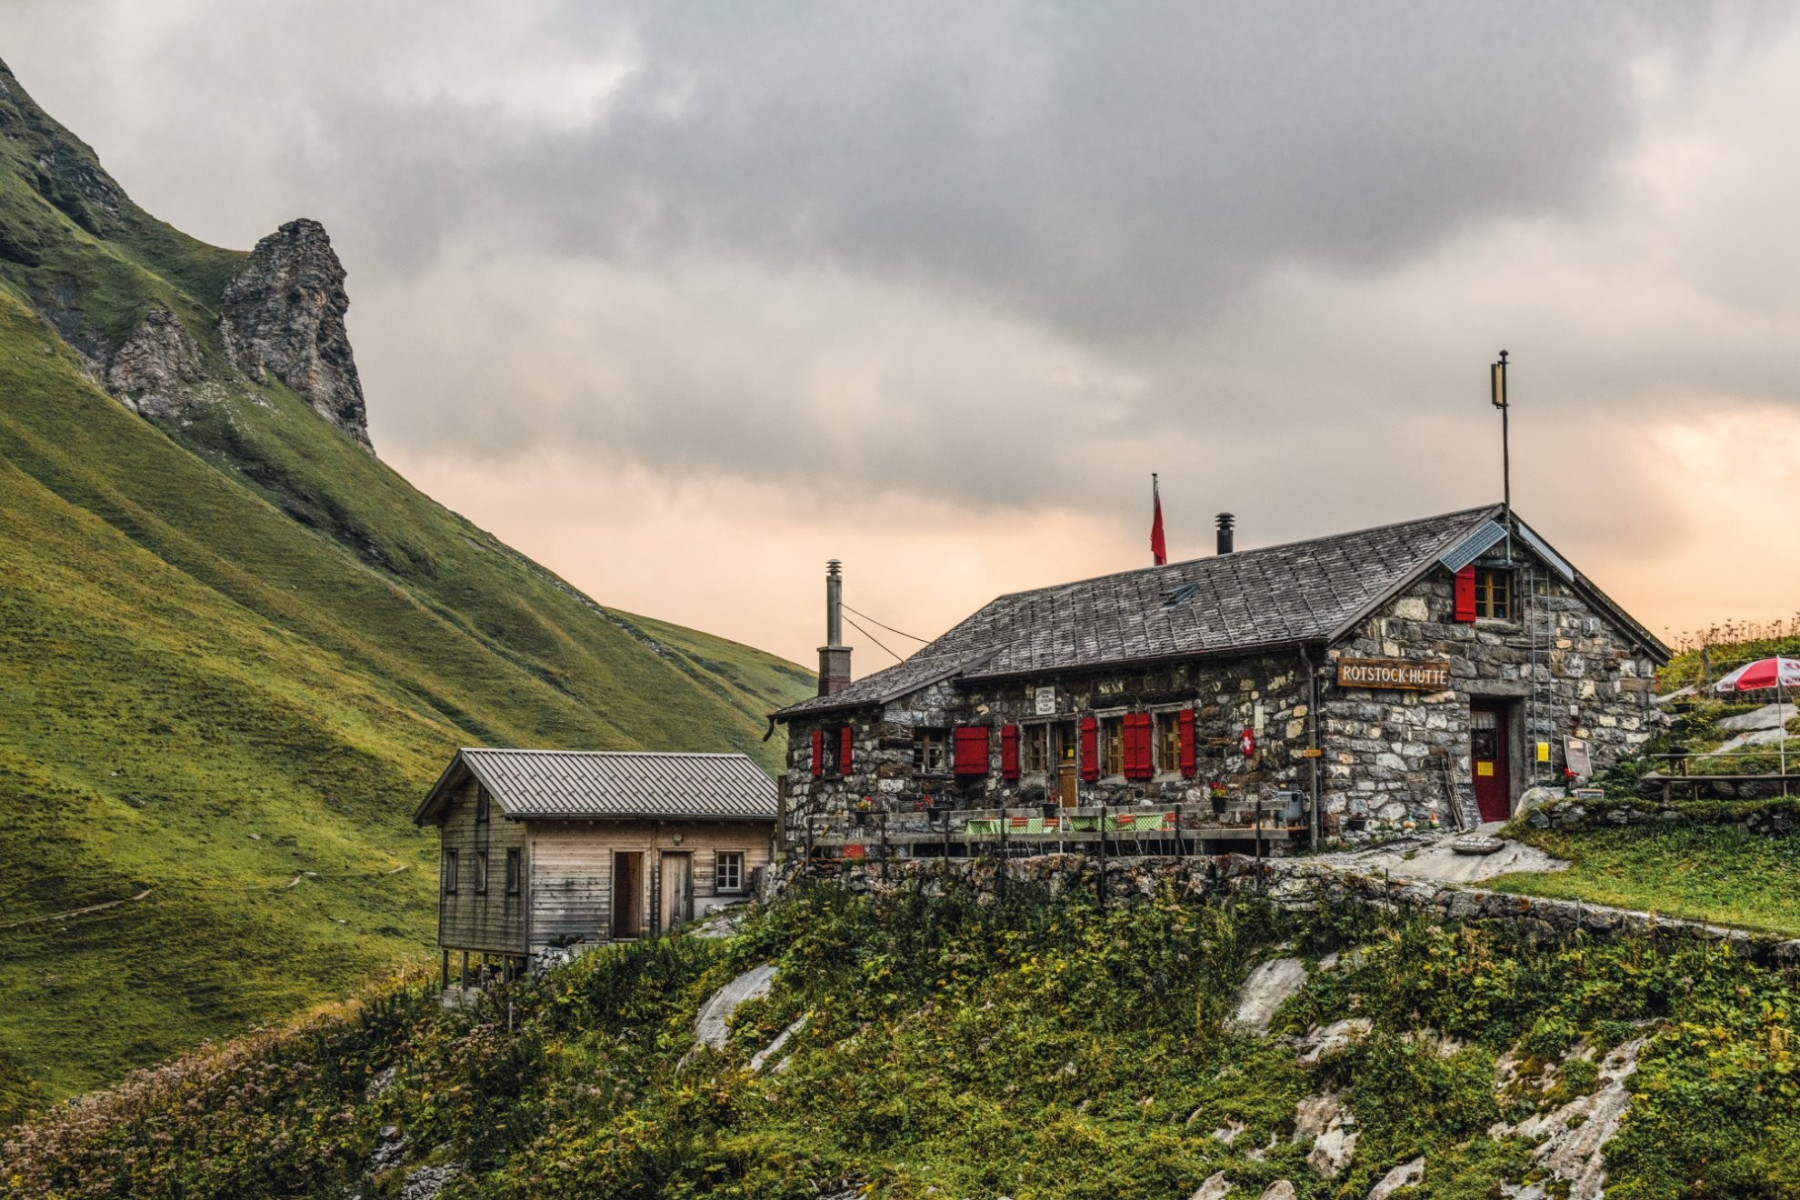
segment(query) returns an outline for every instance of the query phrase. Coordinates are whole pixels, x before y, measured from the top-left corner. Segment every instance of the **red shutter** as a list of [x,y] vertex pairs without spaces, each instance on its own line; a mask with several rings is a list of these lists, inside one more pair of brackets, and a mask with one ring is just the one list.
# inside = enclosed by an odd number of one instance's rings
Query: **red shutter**
[[811,773],[814,778],[822,777],[824,770],[824,733],[822,728],[816,728],[812,731],[811,740]]
[[989,728],[985,726],[965,726],[954,729],[953,770],[956,775],[985,775],[989,768]]
[[841,728],[839,735],[839,748],[838,769],[839,775],[849,775],[851,771],[853,755],[853,732],[851,727],[847,726]]
[[1459,622],[1473,622],[1476,618],[1475,568],[1472,564],[1456,572],[1454,593],[1455,599],[1454,619]]
[[1150,779],[1154,773],[1153,736],[1153,719],[1149,713],[1127,713],[1123,719],[1124,749],[1124,766],[1126,778],[1134,779]]
[[1082,718],[1080,729],[1080,775],[1085,780],[1092,781],[1098,779],[1100,772],[1100,766],[1098,752],[1098,720],[1091,716]]
[[1191,778],[1197,774],[1196,742],[1195,733],[1195,712],[1192,708],[1179,712],[1179,749],[1180,771],[1185,776]]
[[1019,742],[1020,728],[1015,725],[1006,725],[1001,728],[1001,772],[1004,779],[1015,780],[1020,777]]

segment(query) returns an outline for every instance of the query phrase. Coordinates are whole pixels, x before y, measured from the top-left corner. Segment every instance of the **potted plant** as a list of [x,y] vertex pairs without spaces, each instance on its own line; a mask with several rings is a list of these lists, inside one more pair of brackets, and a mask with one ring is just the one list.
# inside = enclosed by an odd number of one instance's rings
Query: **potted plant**
[[1213,811],[1215,815],[1223,815],[1226,811],[1228,799],[1228,790],[1225,784],[1219,781],[1210,781],[1208,787]]

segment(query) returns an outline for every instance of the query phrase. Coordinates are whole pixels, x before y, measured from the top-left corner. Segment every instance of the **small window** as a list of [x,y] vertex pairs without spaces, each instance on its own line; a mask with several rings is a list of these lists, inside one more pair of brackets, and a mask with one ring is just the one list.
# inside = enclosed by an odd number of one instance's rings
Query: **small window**
[[475,866],[474,889],[477,894],[485,894],[487,890],[487,874],[488,856],[486,851],[477,851],[475,857]]
[[947,773],[949,768],[947,749],[948,740],[947,731],[940,729],[921,729],[917,733],[915,766],[922,772],[928,774]]
[[1123,730],[1122,717],[1107,717],[1100,721],[1100,756],[1101,774],[1109,776],[1116,776],[1124,774]]
[[721,893],[732,893],[744,891],[744,852],[731,852],[721,851],[716,853],[715,866],[715,891]]
[[1179,712],[1159,713],[1156,718],[1155,767],[1157,772],[1172,773],[1181,770],[1181,724]]
[[516,895],[520,893],[522,884],[522,853],[520,849],[513,848],[506,850],[506,892],[510,895]]
[[458,852],[454,850],[448,850],[444,852],[442,871],[443,892],[448,895],[456,895],[458,888]]
[[1475,611],[1478,619],[1511,619],[1512,572],[1499,569],[1478,569],[1475,573]]
[[1027,774],[1044,773],[1049,769],[1049,726],[1045,724],[1037,724],[1024,727],[1022,734],[1022,771]]
[[475,821],[480,822],[488,822],[490,813],[490,798],[485,788],[480,788],[477,792],[475,807]]

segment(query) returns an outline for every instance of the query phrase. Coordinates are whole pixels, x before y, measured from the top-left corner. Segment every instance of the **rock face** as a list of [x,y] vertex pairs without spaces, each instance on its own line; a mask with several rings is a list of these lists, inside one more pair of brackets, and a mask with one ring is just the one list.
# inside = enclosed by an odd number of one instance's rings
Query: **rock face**
[[1260,964],[1253,970],[1240,991],[1238,1005],[1228,1024],[1233,1032],[1257,1036],[1266,1035],[1275,1012],[1286,1000],[1297,994],[1305,985],[1308,975],[1305,963],[1295,958],[1278,958]]
[[164,417],[178,415],[189,407],[204,376],[198,348],[175,316],[167,310],[157,309],[150,311],[112,358],[105,377],[106,389],[127,407],[146,416]]
[[368,438],[365,403],[344,321],[349,302],[344,285],[346,274],[322,225],[313,220],[301,219],[287,223],[259,242],[246,263],[224,288],[221,327],[225,348],[233,364],[258,381],[266,381],[269,371],[346,434],[374,453]]
[[774,965],[762,965],[742,974],[716,991],[703,1005],[696,1019],[695,1034],[700,1043],[715,1049],[724,1048],[730,1035],[728,1020],[745,1000],[767,996],[772,988],[777,969]]

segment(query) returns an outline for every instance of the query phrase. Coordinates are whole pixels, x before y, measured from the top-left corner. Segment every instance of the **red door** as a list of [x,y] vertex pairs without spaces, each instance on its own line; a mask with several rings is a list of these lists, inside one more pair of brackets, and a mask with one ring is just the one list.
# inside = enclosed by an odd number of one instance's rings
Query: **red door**
[[1510,760],[1507,714],[1495,705],[1471,702],[1471,768],[1477,804],[1482,822],[1509,820],[1511,813]]

